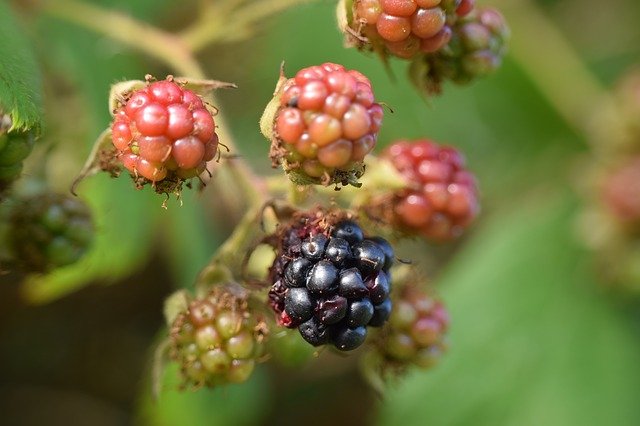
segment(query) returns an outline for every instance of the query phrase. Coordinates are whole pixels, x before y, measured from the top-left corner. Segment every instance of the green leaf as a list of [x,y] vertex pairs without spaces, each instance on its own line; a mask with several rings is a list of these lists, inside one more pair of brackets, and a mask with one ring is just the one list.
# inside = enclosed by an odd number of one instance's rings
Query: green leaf
[[528,202],[519,204],[516,211],[496,215],[449,267],[441,283],[452,316],[451,349],[434,371],[414,373],[399,387],[387,393],[388,398],[381,407],[380,425],[511,425],[538,424],[566,426],[592,424],[636,425],[640,410],[636,400],[640,389],[640,344],[632,332],[632,324],[600,293],[584,253],[573,239],[572,228],[574,213],[572,196],[562,198],[530,198]]
[[26,130],[33,129],[38,133],[42,126],[42,86],[40,73],[31,47],[27,38],[18,24],[16,18],[7,2],[1,1],[0,7],[0,112],[10,115],[13,123],[12,128],[16,130]]

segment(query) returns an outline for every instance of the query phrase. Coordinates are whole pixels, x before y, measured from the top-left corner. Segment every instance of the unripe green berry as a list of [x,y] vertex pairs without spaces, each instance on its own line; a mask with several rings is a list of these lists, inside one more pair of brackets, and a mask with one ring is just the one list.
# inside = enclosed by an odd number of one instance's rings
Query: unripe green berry
[[170,357],[181,365],[182,374],[185,384],[193,387],[214,386],[230,383],[238,383],[248,379],[254,367],[255,361],[261,354],[261,347],[267,331],[266,324],[249,309],[249,293],[237,285],[229,283],[215,288],[205,297],[191,302],[186,310],[177,314],[173,322],[170,334]]

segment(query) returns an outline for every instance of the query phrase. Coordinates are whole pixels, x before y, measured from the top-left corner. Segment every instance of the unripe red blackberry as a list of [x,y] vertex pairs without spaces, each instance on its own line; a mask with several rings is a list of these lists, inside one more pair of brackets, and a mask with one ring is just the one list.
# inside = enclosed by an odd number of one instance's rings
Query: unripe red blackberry
[[192,300],[187,309],[176,316],[170,331],[170,358],[180,364],[184,383],[193,387],[210,386],[244,382],[249,378],[262,351],[262,345],[267,331],[265,323],[250,310],[248,303],[248,293],[234,284],[216,287],[204,298]]
[[393,224],[394,228],[409,235],[420,235],[430,240],[443,241],[458,237],[473,222],[479,211],[477,184],[474,175],[466,169],[464,159],[460,152],[452,147],[439,145],[432,141],[424,139],[413,141],[400,140],[394,143],[385,150],[382,157],[388,160],[406,180],[407,186],[390,194],[385,194],[371,200],[365,211],[372,217]]
[[466,84],[476,79],[490,74],[498,69],[506,52],[510,31],[502,15],[494,8],[477,8],[453,24],[451,40],[447,44],[436,52],[423,55],[413,61],[410,72],[413,81],[416,86],[430,94],[440,92],[442,84],[446,79],[458,84]]
[[94,235],[94,229],[89,208],[79,199],[71,196],[49,192],[43,192],[24,198],[18,199],[11,205],[8,218],[9,228],[7,237],[9,249],[15,264],[21,269],[27,272],[45,272],[74,263],[82,257],[91,245]]
[[218,145],[218,137],[215,131],[215,122],[212,114],[199,95],[177,83],[169,76],[166,80],[149,82],[143,87],[123,94],[115,111],[111,129],[112,142],[124,167],[138,180],[156,185],[161,182],[169,188],[177,186],[185,180],[196,176],[205,170],[206,163],[216,156]]
[[11,121],[8,115],[0,115],[0,201],[3,197],[3,194],[13,181],[19,177],[22,171],[23,165],[23,161],[31,152],[34,142],[34,135],[30,132],[8,131],[11,126]]
[[340,214],[332,215],[321,211],[314,213],[303,213],[298,215],[289,223],[282,226],[278,234],[277,256],[270,270],[271,288],[269,294],[270,304],[276,313],[278,324],[290,328],[297,328],[304,339],[313,346],[332,344],[339,350],[348,351],[355,349],[363,343],[367,334],[367,326],[380,327],[385,323],[391,312],[391,301],[389,297],[391,286],[391,277],[389,271],[394,261],[394,252],[388,242],[381,238],[367,238],[357,223]]
[[434,299],[414,285],[409,285],[403,288],[399,298],[394,299],[395,306],[388,323],[374,343],[376,349],[383,358],[385,367],[400,369],[413,365],[423,368],[430,368],[436,363],[447,347],[445,336],[449,325],[449,315],[441,302]]
[[281,164],[292,181],[301,184],[355,184],[364,171],[363,159],[374,148],[383,117],[383,108],[375,102],[370,80],[358,71],[345,69],[342,65],[326,63],[300,70],[292,79],[281,77],[274,99],[267,107],[261,123],[262,131],[271,141],[271,157],[275,166]]
[[466,15],[473,9],[474,0],[352,0],[339,5],[339,15],[346,12],[347,27],[343,29],[346,35],[348,45],[354,45],[360,48],[375,50],[383,55],[391,55],[406,59],[410,59],[422,53],[434,53],[448,43],[452,35],[451,24],[459,17]]
[[602,192],[603,201],[608,210],[617,217],[617,219],[626,224],[640,226],[640,156],[633,157],[616,169],[611,171],[605,178],[603,183]]

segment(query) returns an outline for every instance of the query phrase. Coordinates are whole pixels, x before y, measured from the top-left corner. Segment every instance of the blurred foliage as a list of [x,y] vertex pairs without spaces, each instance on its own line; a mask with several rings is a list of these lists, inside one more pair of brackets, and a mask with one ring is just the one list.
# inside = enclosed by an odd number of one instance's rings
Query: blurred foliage
[[[374,424],[439,425],[571,425],[638,424],[640,413],[636,399],[640,389],[640,340],[636,301],[618,302],[602,291],[592,271],[589,256],[574,239],[574,220],[581,203],[571,192],[573,180],[582,178],[578,160],[587,153],[586,137],[564,121],[531,77],[541,71],[527,68],[512,58],[493,76],[468,87],[446,86],[442,97],[425,100],[418,96],[405,78],[405,64],[393,63],[390,76],[375,57],[342,48],[342,39],[334,25],[334,2],[326,0],[297,6],[264,23],[255,39],[208,48],[199,56],[208,77],[239,83],[239,90],[221,93],[218,98],[240,151],[260,172],[269,173],[268,144],[259,133],[257,122],[277,80],[280,61],[285,60],[288,75],[307,65],[331,60],[368,73],[378,98],[389,105],[378,149],[397,138],[428,137],[457,146],[466,153],[470,167],[477,172],[483,193],[484,218],[458,254],[437,279],[452,316],[451,350],[434,371],[411,374],[405,382],[392,386],[376,407]],[[98,242],[85,261],[52,275],[30,278],[23,290],[30,301],[47,302],[92,283],[120,282],[142,267],[146,272],[167,263],[166,276],[151,275],[164,284],[140,282],[150,278],[140,273],[125,284],[166,293],[169,280],[174,287],[188,287],[228,231],[233,219],[216,209],[217,195],[210,187],[200,195],[186,192],[183,206],[172,200],[167,211],[160,208],[161,200],[147,191],[135,191],[127,180],[97,176],[81,184],[79,195],[90,203],[97,215]],[[140,78],[147,72],[160,76],[174,71],[105,37],[25,8],[37,53],[47,71],[45,88],[71,81],[73,93],[89,126],[79,139],[47,141],[55,147],[72,147],[72,162],[48,164],[50,174],[64,177],[54,184],[66,189],[98,134],[109,122],[106,98],[110,84],[121,79]],[[124,409],[139,425],[169,425],[266,424],[273,409],[289,409],[278,397],[292,382],[263,368],[245,385],[210,391],[176,393],[174,371],[166,373],[166,391],[157,403],[151,402],[146,368],[129,382],[141,395]],[[640,4],[632,0],[599,1],[549,0],[537,2],[552,25],[556,25],[574,46],[587,71],[606,87],[640,57]],[[195,2],[103,0],[94,2],[166,28],[182,28],[195,8]],[[353,425],[368,423],[372,416],[372,393],[352,407]],[[309,416],[322,407],[320,387],[299,387],[313,396],[306,405]],[[161,326],[161,302],[144,307],[158,312],[157,322],[143,329],[149,345]],[[64,381],[52,380],[45,369],[33,382],[64,387]],[[11,349],[0,326],[0,351],[30,351],[23,345]],[[512,38],[536,38],[536,34],[514,28]],[[84,384],[79,390],[109,398]],[[101,304],[99,295],[80,303]],[[72,128],[77,117],[70,115],[65,125]],[[354,397],[345,383],[343,399]],[[59,317],[51,328],[68,326]],[[517,12],[519,1],[513,1],[509,9]],[[32,174],[40,166],[30,163]],[[53,339],[48,345],[65,345]],[[341,376],[330,379],[340,385]]]

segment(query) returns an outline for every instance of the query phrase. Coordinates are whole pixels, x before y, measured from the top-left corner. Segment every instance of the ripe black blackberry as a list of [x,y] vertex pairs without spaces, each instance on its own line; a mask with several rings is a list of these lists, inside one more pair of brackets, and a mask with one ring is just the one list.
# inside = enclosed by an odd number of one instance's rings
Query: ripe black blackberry
[[387,241],[379,237],[367,238],[357,223],[348,219],[340,218],[331,224],[331,220],[324,215],[303,215],[294,220],[292,224],[283,228],[279,236],[278,255],[270,270],[272,286],[269,294],[271,306],[277,314],[279,324],[289,328],[297,328],[304,339],[314,346],[332,343],[338,350],[347,351],[355,349],[363,343],[367,334],[367,326],[381,327],[391,314],[391,302],[389,298],[391,283],[389,272],[394,260],[393,249]]

